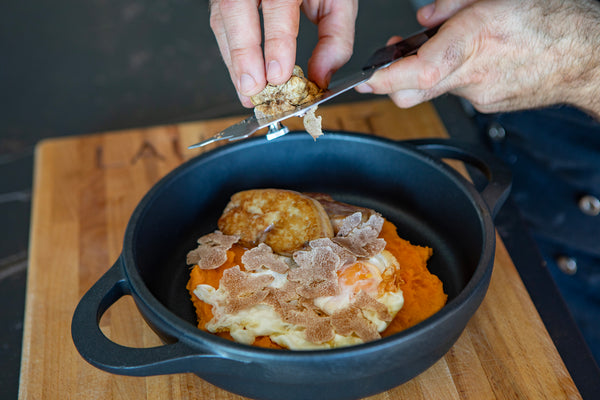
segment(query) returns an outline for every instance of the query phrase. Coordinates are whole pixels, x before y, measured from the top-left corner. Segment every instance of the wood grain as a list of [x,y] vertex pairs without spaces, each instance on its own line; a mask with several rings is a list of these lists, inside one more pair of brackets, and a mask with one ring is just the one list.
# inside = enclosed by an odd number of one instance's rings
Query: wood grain
[[[113,375],[90,366],[78,355],[70,336],[70,321],[79,299],[118,257],[126,225],[133,210],[142,197],[158,179],[186,160],[217,145],[194,151],[185,150],[188,146],[241,119],[240,117],[47,140],[37,146],[32,219],[29,269],[19,399],[241,399],[212,385],[191,374],[183,374],[142,378]],[[453,348],[437,363],[418,377],[392,390],[369,398],[373,400],[418,399],[575,399],[581,398],[539,317],[508,254],[498,237],[494,271],[487,297]],[[409,110],[400,110],[387,100],[322,107],[325,129],[364,132],[397,139],[447,136],[444,128],[431,104],[424,104]],[[135,347],[160,346],[160,341],[146,325],[129,296],[119,300],[102,318],[101,327],[106,335],[118,343]],[[297,119],[288,122],[290,129],[302,129],[302,122]]]

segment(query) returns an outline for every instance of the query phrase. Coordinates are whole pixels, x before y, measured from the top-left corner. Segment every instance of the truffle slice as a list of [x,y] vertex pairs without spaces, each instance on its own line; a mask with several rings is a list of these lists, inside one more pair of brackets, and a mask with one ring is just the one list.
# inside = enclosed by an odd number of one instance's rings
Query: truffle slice
[[199,246],[187,254],[186,261],[188,265],[197,264],[200,269],[213,269],[217,268],[227,261],[227,250],[229,250],[233,244],[239,240],[239,236],[235,235],[225,235],[219,231],[215,231],[215,232],[205,235],[198,239]]
[[261,242],[258,246],[247,251],[243,254],[241,260],[246,270],[251,271],[257,270],[263,266],[275,272],[282,274],[286,273],[288,271],[289,267],[281,256],[276,255],[269,246]]

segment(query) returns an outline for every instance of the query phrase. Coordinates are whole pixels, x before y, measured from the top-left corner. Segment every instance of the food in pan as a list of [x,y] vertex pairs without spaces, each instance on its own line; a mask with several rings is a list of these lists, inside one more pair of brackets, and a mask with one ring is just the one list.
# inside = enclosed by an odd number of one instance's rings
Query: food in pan
[[[255,106],[254,111],[257,118],[261,118],[275,115],[295,110],[297,106],[316,100],[324,93],[314,82],[307,79],[299,66],[295,66],[291,77],[286,83],[279,85],[268,84],[261,92],[256,95],[251,97],[251,101]],[[323,134],[321,126],[321,117],[315,115],[316,106],[309,109],[304,116],[303,120],[305,128],[310,135],[315,139]]]
[[432,315],[444,306],[447,297],[439,279],[427,270],[426,264],[432,253],[432,248],[413,245],[397,236],[395,226],[376,211],[339,202],[324,194],[304,193],[278,189],[255,189],[234,194],[218,221],[218,230],[203,236],[198,241],[199,246],[188,253],[187,263],[193,265],[187,287],[195,307],[200,329],[246,344],[263,347],[299,350],[342,347],[371,341],[400,331],[416,324]]

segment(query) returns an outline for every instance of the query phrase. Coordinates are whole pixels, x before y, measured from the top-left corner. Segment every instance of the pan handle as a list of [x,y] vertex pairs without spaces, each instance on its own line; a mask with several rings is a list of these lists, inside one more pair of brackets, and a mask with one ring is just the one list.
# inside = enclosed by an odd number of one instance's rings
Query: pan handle
[[404,142],[414,146],[423,151],[438,158],[449,158],[465,162],[481,171],[486,177],[488,182],[481,192],[482,197],[489,208],[493,217],[495,217],[508,197],[511,188],[512,176],[510,169],[499,159],[492,154],[470,143],[465,142],[452,139],[417,139],[415,140],[408,140]]
[[134,348],[120,345],[107,338],[100,329],[99,323],[102,316],[117,300],[126,295],[131,295],[130,285],[127,281],[120,257],[111,268],[96,282],[82,298],[75,311],[72,319],[71,332],[74,343],[81,356],[91,364],[99,368],[115,374],[135,376],[144,376],[191,372],[212,371],[229,370],[236,361],[224,358],[220,355],[202,353],[179,341],[171,344],[148,348]]

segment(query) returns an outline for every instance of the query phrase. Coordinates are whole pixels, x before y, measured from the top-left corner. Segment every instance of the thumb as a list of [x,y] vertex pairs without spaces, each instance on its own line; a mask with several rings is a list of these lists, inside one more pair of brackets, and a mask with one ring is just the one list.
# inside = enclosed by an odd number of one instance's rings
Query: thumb
[[417,19],[420,24],[426,27],[432,27],[437,25],[448,19],[462,9],[477,1],[478,0],[435,0],[434,2],[420,8],[417,12]]

